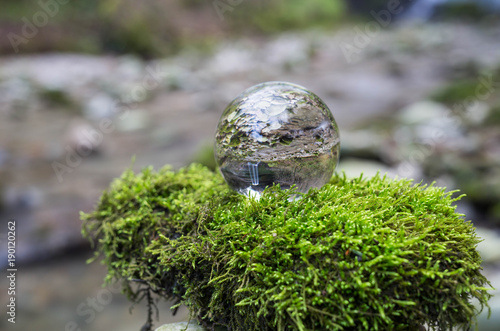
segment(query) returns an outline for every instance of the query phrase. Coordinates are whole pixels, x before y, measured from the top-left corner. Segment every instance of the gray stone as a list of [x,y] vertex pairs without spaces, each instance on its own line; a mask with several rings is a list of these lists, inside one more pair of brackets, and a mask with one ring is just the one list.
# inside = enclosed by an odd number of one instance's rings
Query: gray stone
[[202,331],[206,330],[195,322],[191,321],[192,322],[183,322],[167,324],[159,327],[154,331]]
[[13,77],[2,81],[0,75],[0,114],[4,112],[19,118],[19,111],[29,111],[35,109],[38,100],[36,99],[32,82],[27,79],[19,77]]
[[391,171],[383,164],[378,162],[362,160],[358,159],[351,158],[347,158],[340,161],[339,165],[336,171],[338,173],[344,172],[348,178],[354,178],[359,177],[363,172],[363,177],[372,177],[379,172],[382,176],[384,173],[388,173]]
[[397,165],[393,171],[393,172],[397,177],[402,178],[407,178],[412,179],[416,182],[418,182],[424,179],[424,177],[421,165],[417,162],[409,161],[411,160],[407,160],[401,162]]
[[[492,269],[485,268],[484,274],[488,279],[491,283],[491,286],[496,289],[489,292],[494,296],[489,300],[488,304],[491,310],[491,314],[489,314],[488,308],[484,308],[479,315],[477,319],[478,321],[478,330],[485,331],[497,331],[500,324],[500,291],[498,290],[500,287],[500,276],[497,271],[496,267]],[[475,306],[480,309],[480,308],[477,302],[473,302]]]
[[[91,123],[83,119],[75,119],[69,124],[64,136],[64,147],[68,147],[72,150],[85,156],[94,152],[98,151],[101,143],[97,138],[92,135],[98,134],[98,129],[95,129],[91,124]],[[55,156],[60,155],[64,153],[63,151],[56,151],[55,149],[51,151]]]
[[401,124],[394,132],[395,140],[403,151],[402,152],[409,151],[408,145],[415,143],[423,143],[430,147],[439,146],[454,150],[463,148],[471,144],[470,139],[464,135],[464,131],[461,119],[442,104],[430,101],[422,101],[410,105],[400,111],[399,116],[399,120]]
[[305,64],[308,60],[308,51],[310,48],[310,44],[304,38],[294,34],[285,34],[272,41],[263,49],[262,54],[266,62],[274,66],[296,65],[295,67],[299,64]]
[[384,142],[383,137],[375,132],[370,130],[358,130],[354,131],[350,131],[342,132],[341,137],[341,156],[349,156],[363,158],[376,158],[381,155]]
[[466,120],[468,123],[477,125],[478,124],[482,124],[488,116],[490,112],[490,108],[488,104],[484,102],[476,100],[473,103],[469,104],[469,105],[466,109]]
[[500,236],[497,231],[478,227],[476,230],[476,234],[484,240],[478,244],[477,248],[480,254],[483,259],[483,262],[488,263],[492,263],[500,261]]
[[141,109],[135,110],[130,110],[121,115],[120,116],[117,122],[117,127],[119,131],[125,132],[129,132],[138,130],[143,129],[149,126],[150,122],[150,116],[146,111]]
[[92,119],[98,120],[99,119],[113,116],[115,113],[118,100],[113,99],[112,97],[107,94],[103,93],[98,93],[88,100],[88,101],[84,106],[84,113],[87,118]]
[[437,118],[443,118],[447,117],[449,113],[449,109],[442,104],[430,101],[421,101],[409,105],[400,111],[399,119],[403,124],[412,125],[427,123],[429,121],[435,120]]

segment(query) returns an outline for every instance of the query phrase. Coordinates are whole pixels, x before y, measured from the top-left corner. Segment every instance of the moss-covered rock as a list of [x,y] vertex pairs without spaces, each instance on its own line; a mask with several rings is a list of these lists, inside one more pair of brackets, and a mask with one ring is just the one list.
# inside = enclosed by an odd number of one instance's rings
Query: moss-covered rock
[[482,308],[487,303],[489,283],[481,273],[481,259],[476,249],[479,240],[471,223],[454,211],[452,194],[441,188],[416,185],[407,180],[393,180],[383,177],[348,179],[338,175],[320,190],[312,190],[298,199],[291,198],[296,192],[275,187],[266,189],[260,200],[248,199],[229,190],[219,175],[199,165],[193,165],[175,172],[165,168],[157,172],[149,168],[136,175],[129,169],[104,193],[95,211],[89,214],[82,214],[84,234],[95,243],[96,256],[101,256],[109,271],[107,281],[124,278],[127,292],[132,300],[137,300],[141,293],[131,283],[138,281],[163,297],[177,300],[191,309],[193,315],[206,327],[219,325],[234,330],[415,330],[424,325],[434,329],[466,328],[473,324],[477,311],[472,302],[476,298]]

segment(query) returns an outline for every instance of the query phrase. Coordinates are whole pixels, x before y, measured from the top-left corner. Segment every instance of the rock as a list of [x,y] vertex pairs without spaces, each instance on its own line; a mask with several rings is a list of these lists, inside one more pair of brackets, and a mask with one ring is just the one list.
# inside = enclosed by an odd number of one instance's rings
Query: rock
[[496,268],[489,270],[485,267],[485,274],[489,281],[491,282],[491,286],[496,289],[490,292],[493,296],[488,303],[491,310],[491,314],[489,314],[489,310],[486,308],[479,314],[478,318],[478,326],[477,330],[486,331],[497,331],[500,324],[500,283],[500,275]]
[[146,128],[150,122],[150,117],[148,113],[144,110],[129,110],[119,116],[117,123],[117,127],[119,131],[127,132],[134,131]]
[[183,322],[167,324],[159,327],[154,331],[202,331],[206,330],[195,322],[191,321],[193,322]]
[[482,258],[484,263],[492,263],[500,261],[500,235],[497,231],[478,227],[476,230],[476,234],[484,240],[478,244],[477,248]]
[[[490,307],[491,311],[491,315],[489,315],[489,311],[486,307],[479,315],[477,319],[478,319],[478,326],[477,330],[486,331],[497,331],[500,324],[500,296],[496,295],[488,303]],[[498,286],[499,284],[495,285]]]
[[4,204],[5,206],[9,206],[9,208],[17,208],[18,210],[33,209],[40,206],[43,200],[43,195],[42,191],[38,188],[33,186],[25,187],[21,187],[7,186],[3,195],[3,201],[0,201],[0,204]]
[[341,159],[341,160],[336,171],[338,173],[346,172],[345,173],[348,178],[352,178],[359,177],[360,174],[363,173],[363,177],[372,177],[378,173],[382,175],[391,171],[383,164],[378,162],[362,160],[358,159],[351,158]]
[[220,105],[221,96],[215,91],[210,90],[208,91],[197,92],[192,94],[192,98],[194,106],[194,110],[199,112],[210,111],[217,112],[221,109],[224,109],[224,105]]
[[256,64],[252,50],[242,44],[227,44],[222,46],[209,62],[207,69],[215,75],[220,76],[239,74],[248,72],[255,68]]
[[414,125],[426,123],[433,120],[437,118],[442,118],[446,117],[449,113],[449,109],[443,105],[439,103],[431,101],[421,101],[409,105],[400,111],[399,119],[402,124],[409,125]]
[[[155,331],[205,331],[206,329],[201,326],[194,321],[189,321],[191,322],[182,322],[166,324],[156,329]],[[217,331],[227,331],[227,328],[219,326],[216,326],[214,330]]]
[[90,100],[84,105],[84,113],[88,119],[93,119],[97,120],[99,119],[113,116],[115,113],[118,100],[113,99],[112,97],[107,94],[103,93],[99,93],[90,98]]
[[10,157],[9,153],[6,151],[2,149],[0,149],[0,167],[1,167],[9,161]]
[[284,68],[295,68],[307,63],[309,56],[308,52],[310,48],[310,44],[307,43],[307,40],[296,35],[291,34],[287,34],[277,38],[268,44],[266,48],[264,48],[262,53],[265,61],[273,66]]
[[27,79],[19,77],[13,77],[0,82],[0,114],[4,112],[11,115],[16,118],[22,118],[25,113],[35,108],[36,98],[32,82]]
[[404,161],[397,165],[397,166],[394,171],[395,174],[400,178],[408,178],[412,179],[416,182],[418,182],[424,179],[423,173],[421,165],[417,162],[412,162],[408,160],[409,161]]
[[367,159],[380,159],[383,152],[384,139],[380,135],[373,131],[369,130],[359,130],[355,131],[346,131],[341,134],[341,155],[343,156]]
[[144,62],[137,57],[133,55],[125,55],[118,58],[118,62],[116,67],[115,78],[117,80],[135,81],[141,79],[144,74]]
[[400,111],[399,120],[401,124],[395,131],[395,139],[402,149],[408,149],[408,145],[414,143],[423,143],[429,146],[434,146],[438,145],[452,150],[456,150],[468,145],[469,141],[468,137],[465,137],[462,122],[460,118],[452,113],[447,107],[439,103],[430,101],[422,101],[410,105]]
[[91,124],[84,120],[73,120],[69,126],[65,134],[65,147],[69,147],[72,151],[76,151],[80,156],[87,156],[99,151],[102,138],[102,134],[97,131]]
[[484,102],[480,101],[475,101],[467,106],[466,109],[466,119],[465,119],[468,123],[476,125],[484,123],[484,122],[488,117],[490,112],[490,108],[488,104]]

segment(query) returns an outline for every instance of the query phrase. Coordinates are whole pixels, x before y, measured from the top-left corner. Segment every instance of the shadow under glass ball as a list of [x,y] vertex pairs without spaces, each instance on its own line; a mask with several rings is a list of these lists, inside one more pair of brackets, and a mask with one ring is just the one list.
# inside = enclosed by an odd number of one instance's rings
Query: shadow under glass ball
[[298,191],[306,192],[313,187],[321,187],[329,181],[338,162],[340,140],[336,123],[329,109],[319,97],[302,87],[291,83],[269,82],[251,87],[231,102],[222,115],[217,128],[215,150],[216,161],[223,176],[230,187],[240,193],[246,195],[259,194],[267,187],[278,183],[282,189],[287,189],[295,185]]

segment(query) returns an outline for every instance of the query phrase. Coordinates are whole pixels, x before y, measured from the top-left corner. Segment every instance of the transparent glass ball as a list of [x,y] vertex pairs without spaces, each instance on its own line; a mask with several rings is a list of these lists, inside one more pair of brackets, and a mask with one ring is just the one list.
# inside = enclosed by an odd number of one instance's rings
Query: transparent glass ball
[[219,121],[216,133],[215,152],[216,162],[225,180],[231,188],[242,194],[249,196],[258,196],[267,187],[278,183],[282,189],[287,189],[295,185],[298,191],[305,192],[314,187],[319,188],[329,181],[338,162],[340,143],[339,131],[333,115],[323,101],[313,93],[299,85],[283,82],[268,82],[253,86],[245,91],[230,103],[223,113]]

